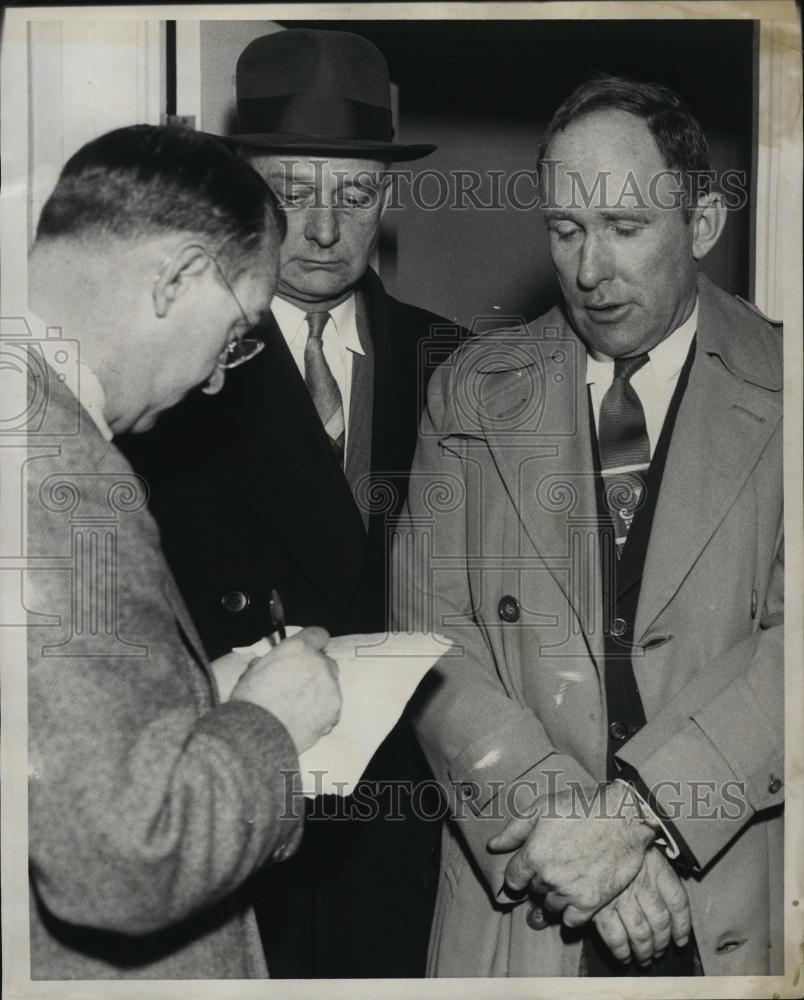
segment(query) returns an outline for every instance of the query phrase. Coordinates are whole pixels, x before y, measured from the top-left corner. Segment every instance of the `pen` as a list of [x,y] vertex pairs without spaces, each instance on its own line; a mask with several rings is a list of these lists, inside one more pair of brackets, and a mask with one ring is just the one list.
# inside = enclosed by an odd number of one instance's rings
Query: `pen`
[[283,641],[287,638],[285,624],[285,616],[283,604],[277,589],[272,589],[269,602],[269,613],[272,626],[272,634],[271,639],[272,645],[275,644],[273,637],[273,633],[278,633],[279,641]]

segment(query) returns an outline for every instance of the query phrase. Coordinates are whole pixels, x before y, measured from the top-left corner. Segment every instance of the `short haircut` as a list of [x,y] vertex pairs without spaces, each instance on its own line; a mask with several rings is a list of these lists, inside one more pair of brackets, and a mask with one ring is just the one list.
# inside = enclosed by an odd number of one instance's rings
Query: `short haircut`
[[87,143],[69,159],[42,211],[37,228],[36,241],[64,237],[76,239],[143,239],[170,232],[188,233],[205,242],[228,267],[235,270],[260,243],[266,227],[266,214],[273,218],[281,237],[285,231],[285,220],[271,191],[255,170],[214,137],[181,127],[137,125],[111,131]]
[[625,111],[643,119],[652,133],[667,169],[680,171],[684,178],[685,208],[687,215],[699,196],[710,191],[714,174],[707,141],[701,125],[676,92],[664,86],[596,72],[593,77],[583,83],[564,100],[554,114],[541,138],[538,156],[539,169],[547,158],[548,149],[557,134],[579,119],[591,113],[613,109]]

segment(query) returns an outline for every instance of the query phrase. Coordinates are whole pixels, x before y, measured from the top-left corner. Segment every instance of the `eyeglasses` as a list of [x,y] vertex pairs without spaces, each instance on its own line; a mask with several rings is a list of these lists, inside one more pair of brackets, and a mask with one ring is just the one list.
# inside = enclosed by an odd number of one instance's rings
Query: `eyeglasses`
[[252,359],[264,349],[265,343],[251,331],[234,339],[222,350],[216,363],[219,369],[226,370],[235,368]]
[[236,368],[252,359],[264,349],[265,343],[252,331],[253,324],[249,319],[241,303],[224,273],[216,257],[204,246],[197,244],[198,248],[202,250],[210,259],[215,267],[221,281],[237,305],[243,320],[247,332],[233,338],[220,353],[217,362],[217,368],[224,370]]

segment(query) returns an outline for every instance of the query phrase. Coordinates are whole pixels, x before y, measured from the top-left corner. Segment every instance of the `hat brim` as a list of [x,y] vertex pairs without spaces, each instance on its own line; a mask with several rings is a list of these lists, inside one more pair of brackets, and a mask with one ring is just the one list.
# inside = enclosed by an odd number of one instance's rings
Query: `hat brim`
[[368,140],[341,140],[322,137],[293,135],[285,133],[255,133],[218,136],[221,140],[246,148],[283,151],[313,154],[335,154],[346,157],[386,160],[393,162],[402,162],[415,160],[425,157],[437,149],[435,144],[407,144],[385,143]]

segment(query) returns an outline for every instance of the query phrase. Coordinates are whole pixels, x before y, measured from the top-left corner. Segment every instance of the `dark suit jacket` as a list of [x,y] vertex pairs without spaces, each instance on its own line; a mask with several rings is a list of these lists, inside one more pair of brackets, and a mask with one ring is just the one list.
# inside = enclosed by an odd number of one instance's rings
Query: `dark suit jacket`
[[429,373],[420,373],[420,351],[426,349],[430,370],[455,347],[455,327],[434,314],[400,302],[386,294],[377,276],[369,271],[362,285],[374,355],[370,477],[356,487],[362,508],[370,512],[368,533],[348,482],[338,466],[307,391],[276,323],[272,320],[261,332],[267,347],[254,361],[228,372],[225,387],[216,398],[197,393],[162,418],[152,433],[132,437],[120,445],[151,487],[150,507],[160,525],[164,549],[211,657],[267,634],[266,606],[271,587],[280,589],[289,623],[324,626],[334,635],[385,628],[386,523],[401,510]]
[[[281,592],[289,624],[322,625],[333,634],[377,631],[386,626],[387,528],[403,504],[429,372],[456,346],[457,327],[435,315],[393,299],[370,270],[359,287],[373,361],[370,441],[366,435],[365,476],[349,458],[361,397],[354,374],[346,475],[341,471],[281,331],[272,319],[262,332],[267,347],[254,361],[228,372],[224,389],[216,398],[197,394],[162,419],[153,432],[125,445],[133,464],[151,485],[151,508],[161,528],[164,549],[211,657],[255,640],[271,631],[265,611],[272,586]],[[326,823],[320,848],[310,845],[316,836],[311,821],[295,865],[265,887],[267,907],[276,918],[269,933],[261,920],[272,975],[423,975],[427,933],[432,907],[437,849],[436,823],[406,822]],[[411,734],[400,728],[381,750],[366,775],[377,780],[422,780],[430,775]],[[282,912],[305,906],[298,900],[311,885],[316,896],[299,922]]]
[[266,970],[253,911],[243,892],[251,875],[268,861],[284,859],[300,840],[301,820],[287,811],[283,772],[297,767],[295,748],[285,728],[269,712],[243,701],[221,705],[202,645],[161,553],[156,525],[146,509],[144,486],[116,447],[104,440],[75,397],[51,375],[45,426],[37,436],[37,453],[29,459],[26,606],[29,610],[28,673],[31,974],[33,979],[194,978],[265,977]]

